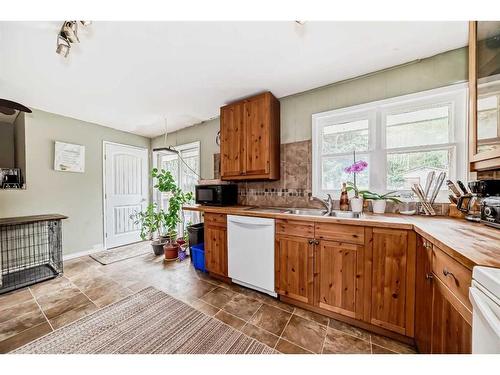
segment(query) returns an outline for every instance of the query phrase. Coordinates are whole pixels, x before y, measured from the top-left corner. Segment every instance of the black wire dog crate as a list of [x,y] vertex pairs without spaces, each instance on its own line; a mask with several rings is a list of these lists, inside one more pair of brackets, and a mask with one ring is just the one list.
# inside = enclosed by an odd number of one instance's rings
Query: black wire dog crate
[[24,287],[38,282],[56,277],[63,272],[62,247],[62,219],[67,217],[60,215],[39,215],[35,216],[0,219],[0,294]]

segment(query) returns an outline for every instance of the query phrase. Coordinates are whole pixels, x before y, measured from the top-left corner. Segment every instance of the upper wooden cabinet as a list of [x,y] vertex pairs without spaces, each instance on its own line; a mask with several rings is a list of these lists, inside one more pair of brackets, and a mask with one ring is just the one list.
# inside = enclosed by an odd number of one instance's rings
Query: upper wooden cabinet
[[470,171],[476,171],[500,168],[500,45],[498,41],[500,37],[500,21],[471,21],[469,25],[469,111],[470,118],[469,125],[469,151]]
[[280,178],[280,103],[271,93],[267,92],[226,106],[221,108],[221,119],[220,123],[221,129],[221,179],[226,180],[275,180]]

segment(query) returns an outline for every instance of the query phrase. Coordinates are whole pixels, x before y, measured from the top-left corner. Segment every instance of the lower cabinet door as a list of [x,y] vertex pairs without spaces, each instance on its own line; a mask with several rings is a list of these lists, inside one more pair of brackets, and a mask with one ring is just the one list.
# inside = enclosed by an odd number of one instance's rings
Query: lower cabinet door
[[215,274],[227,277],[228,273],[227,246],[227,228],[219,226],[206,226],[205,231],[205,265],[207,270]]
[[433,279],[431,263],[432,251],[432,245],[421,237],[418,237],[417,242],[416,267],[416,278],[415,283],[416,287],[415,306],[415,341],[419,352],[426,354],[431,353],[432,312]]
[[371,276],[372,283],[370,323],[412,338],[414,325],[414,293],[415,271],[415,233],[404,230],[373,228],[371,263],[372,267]]
[[304,303],[313,304],[313,244],[310,239],[284,235],[278,235],[276,238],[276,244],[275,248],[276,254],[276,260],[275,264],[276,270],[276,285],[277,293]]
[[323,240],[315,248],[315,272],[317,296],[316,301],[317,306],[327,310],[354,318],[362,319],[363,287],[363,272],[364,246]]
[[431,339],[431,352],[438,354],[466,354],[471,353],[472,341],[471,312],[451,292],[436,276],[433,280],[432,336]]

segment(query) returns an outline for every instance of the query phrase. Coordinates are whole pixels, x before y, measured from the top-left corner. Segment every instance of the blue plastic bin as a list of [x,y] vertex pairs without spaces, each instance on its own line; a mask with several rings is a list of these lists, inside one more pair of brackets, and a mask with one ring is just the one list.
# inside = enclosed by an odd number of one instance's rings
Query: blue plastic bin
[[193,245],[190,247],[191,251],[191,255],[193,263],[195,269],[199,270],[203,272],[207,272],[205,266],[205,256],[204,243],[200,243],[200,244]]

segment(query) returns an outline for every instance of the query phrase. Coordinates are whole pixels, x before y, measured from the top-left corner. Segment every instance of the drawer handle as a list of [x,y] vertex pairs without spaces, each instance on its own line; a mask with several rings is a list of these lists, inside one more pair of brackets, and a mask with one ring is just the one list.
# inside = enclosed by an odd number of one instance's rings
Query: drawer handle
[[315,240],[313,239],[309,239],[308,242],[310,244],[314,244],[315,242]]
[[427,280],[432,280],[433,278],[433,277],[432,273],[427,273],[425,277]]
[[443,269],[443,275],[446,276],[453,276],[451,277],[455,278],[455,276],[452,272],[448,271],[445,267],[445,269]]

